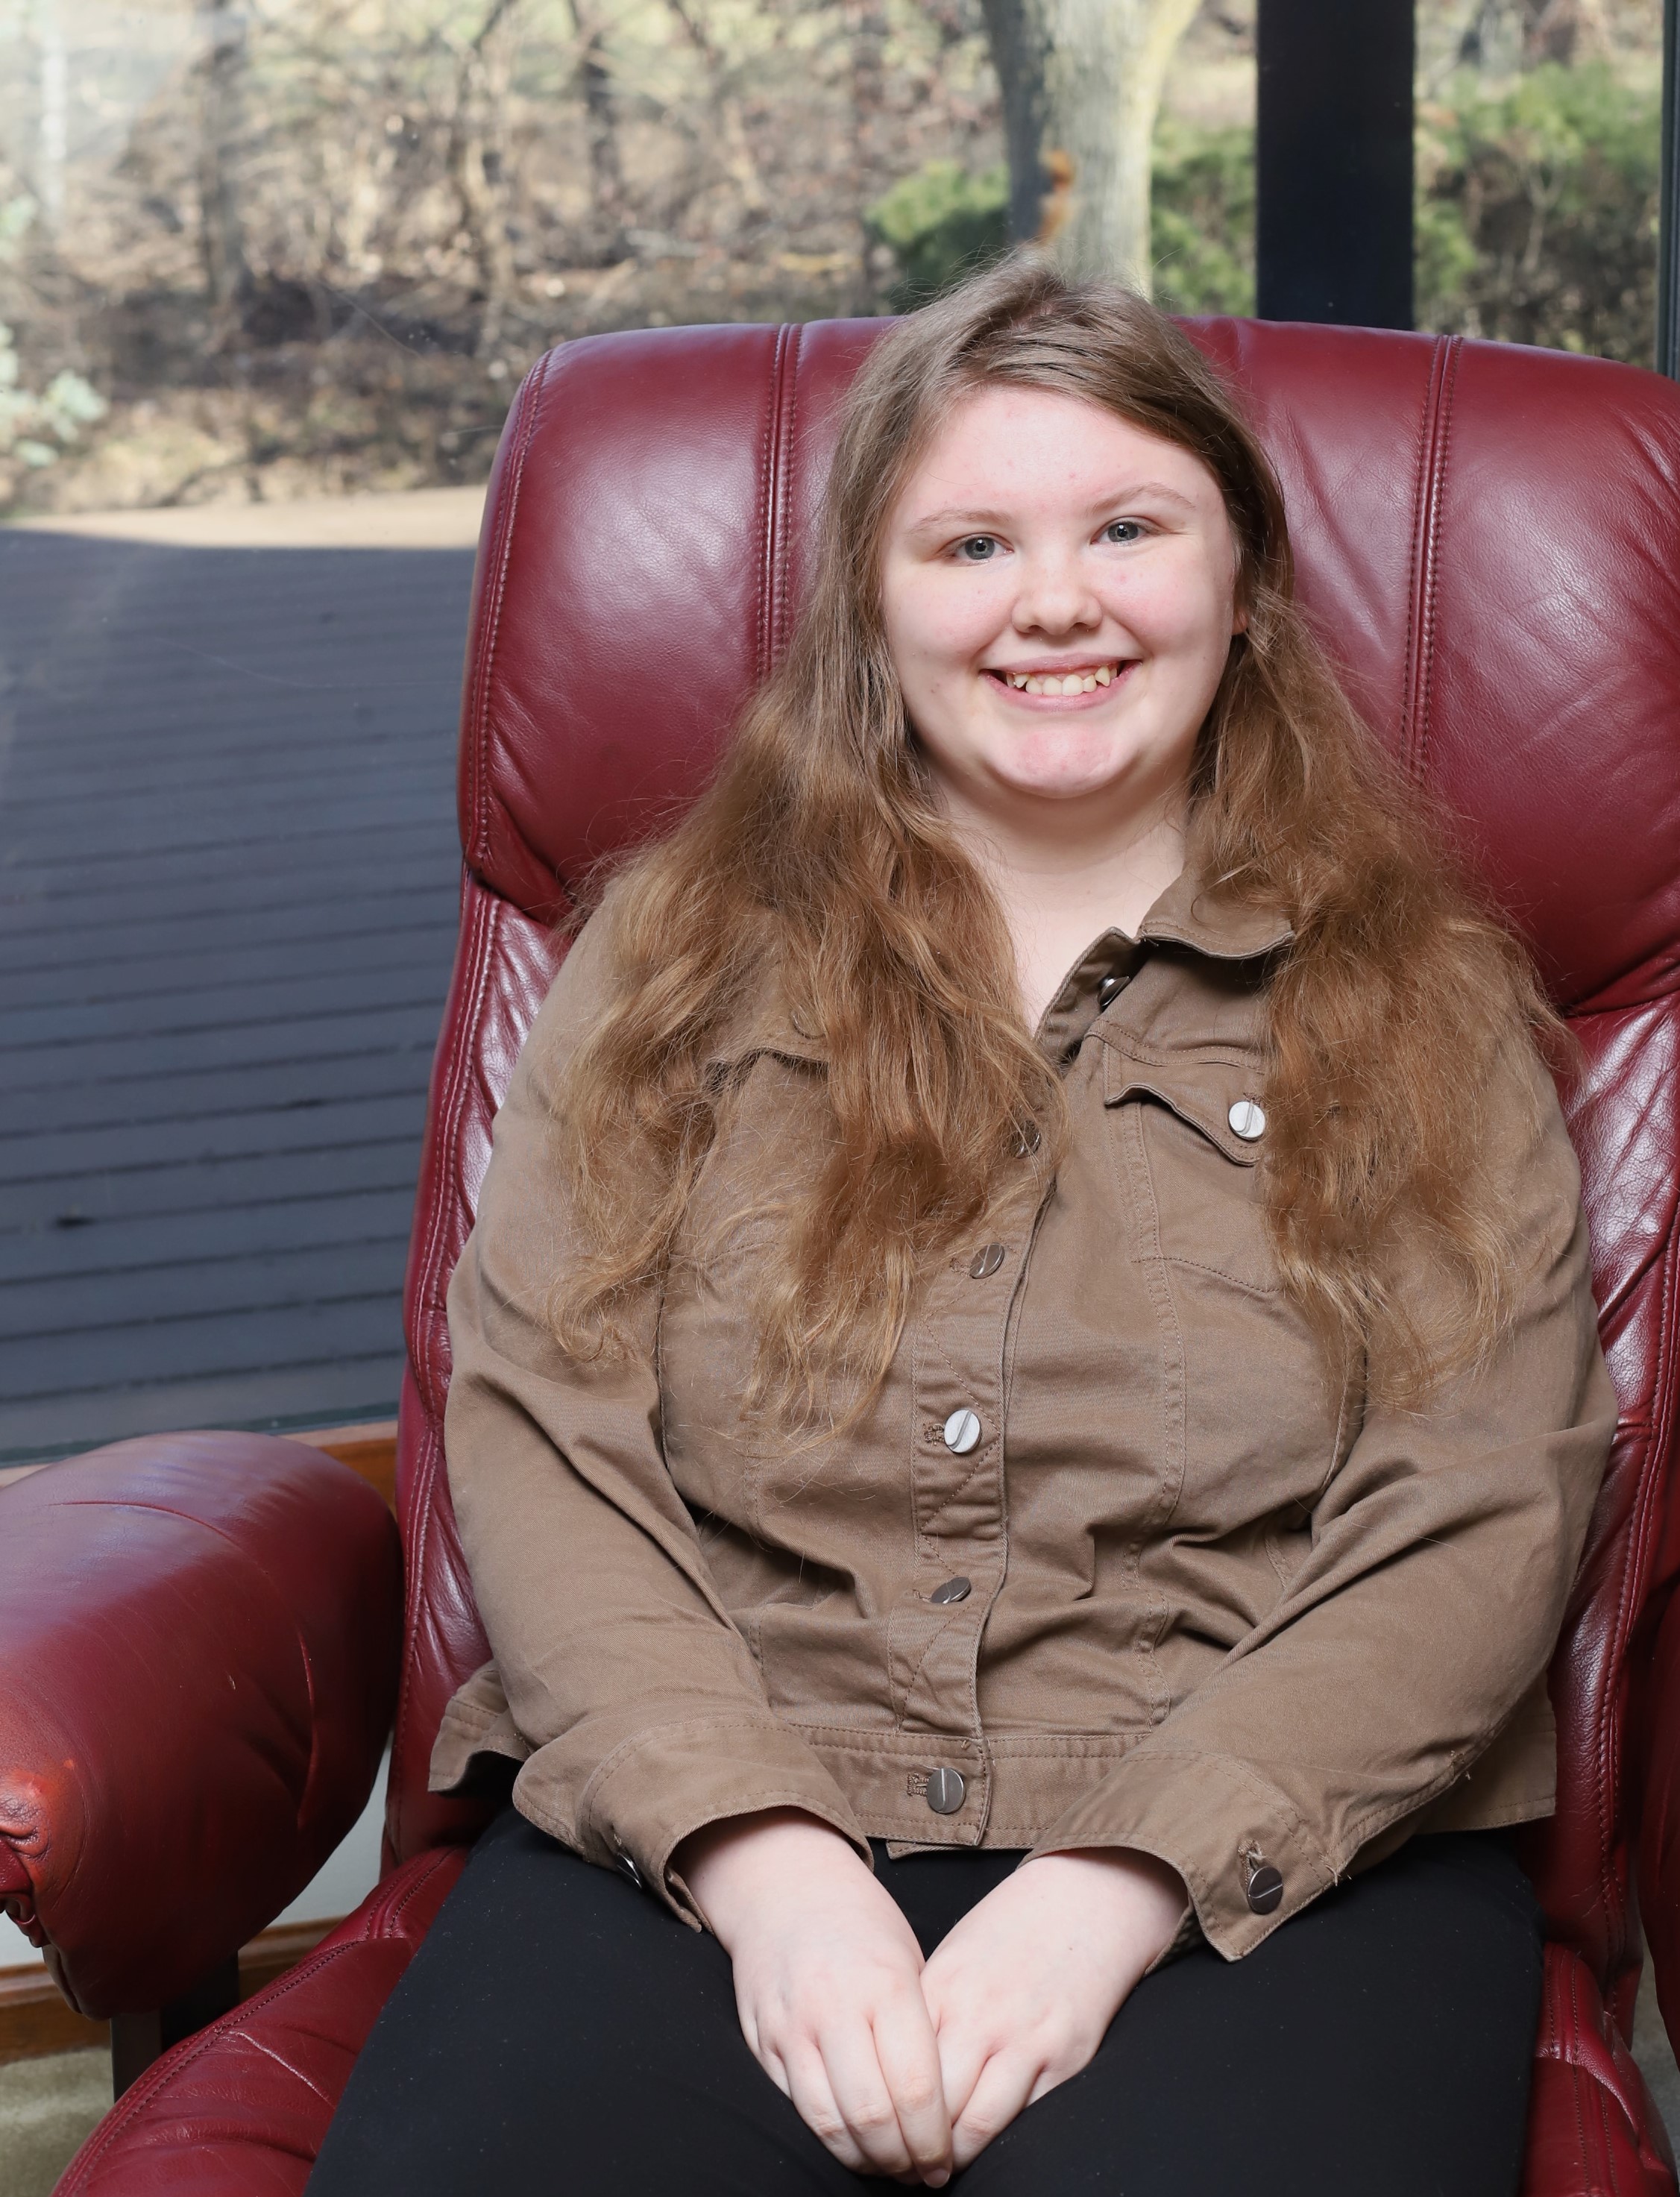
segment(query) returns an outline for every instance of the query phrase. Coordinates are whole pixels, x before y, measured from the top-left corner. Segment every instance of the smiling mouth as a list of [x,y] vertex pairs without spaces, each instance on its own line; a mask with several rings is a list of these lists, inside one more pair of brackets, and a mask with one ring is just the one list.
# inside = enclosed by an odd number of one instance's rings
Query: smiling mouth
[[1129,666],[1129,658],[1062,670],[1037,672],[988,668],[987,675],[1020,693],[1069,697],[1109,686]]

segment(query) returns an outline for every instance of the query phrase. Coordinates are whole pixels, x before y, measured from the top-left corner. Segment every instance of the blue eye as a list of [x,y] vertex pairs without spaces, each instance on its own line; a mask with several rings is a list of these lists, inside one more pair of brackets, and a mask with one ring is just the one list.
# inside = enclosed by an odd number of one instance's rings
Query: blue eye
[[1127,546],[1143,537],[1144,530],[1140,522],[1127,518],[1111,522],[1104,530],[1104,538],[1120,546]]
[[982,535],[967,537],[959,546],[959,554],[964,561],[977,562],[989,560],[995,554],[998,545],[994,537]]

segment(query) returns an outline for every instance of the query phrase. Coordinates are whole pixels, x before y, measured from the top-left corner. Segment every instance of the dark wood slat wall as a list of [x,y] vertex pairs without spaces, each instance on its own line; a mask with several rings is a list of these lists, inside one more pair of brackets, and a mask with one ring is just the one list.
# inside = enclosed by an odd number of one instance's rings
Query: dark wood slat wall
[[472,554],[468,550],[197,549],[45,534],[0,532],[0,1458],[178,1426],[389,1417],[401,1375],[400,1293],[427,1075],[454,944],[459,856],[452,808],[455,715]]

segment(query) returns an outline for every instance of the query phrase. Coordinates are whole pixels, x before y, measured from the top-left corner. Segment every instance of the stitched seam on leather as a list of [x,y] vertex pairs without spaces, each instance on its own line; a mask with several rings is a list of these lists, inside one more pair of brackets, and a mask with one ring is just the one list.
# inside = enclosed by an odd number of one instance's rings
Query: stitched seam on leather
[[[1565,2041],[1560,2037],[1560,2064],[1567,2068],[1577,2134],[1578,2154],[1584,2179],[1591,2173],[1581,2089],[1582,2076],[1578,2055],[1567,2049]],[[1567,1979],[1568,2008],[1572,2035],[1578,2035],[1579,2026],[1576,1980],[1572,1965]]]
[[1411,551],[1408,582],[1408,609],[1403,677],[1399,751],[1403,767],[1411,769],[1412,734],[1417,698],[1417,635],[1427,574],[1428,527],[1428,502],[1431,478],[1430,461],[1440,393],[1440,372],[1446,339],[1439,339],[1432,350],[1418,430],[1417,451],[1414,473]]
[[[448,1197],[436,1199],[416,1287],[417,1332],[411,1343],[427,1452],[431,1454],[431,1470],[415,1475],[414,1506],[408,1534],[403,1652],[392,1743],[391,1787],[400,1796],[394,1813],[400,1849],[406,1812],[401,1798],[406,1784],[397,1774],[408,1758],[405,1735],[408,1702],[419,1667],[420,1620],[437,1472],[442,1469],[442,1435],[436,1423],[443,1400],[436,1393],[438,1371],[433,1354],[437,1284],[441,1271]],[[480,1026],[503,901],[471,878],[464,882],[464,894],[472,894],[466,926],[472,952],[479,956],[469,1006],[450,1064],[451,1080],[440,1106],[435,1180],[451,1187],[457,1179],[472,1037]]]
[[769,669],[771,657],[776,507],[776,433],[789,328],[785,323],[775,330],[759,449],[758,508],[756,527],[759,565],[755,641],[754,685],[762,684]]
[[[1604,2175],[1613,2197],[1619,2188],[1615,2166],[1603,2087],[1583,2066],[1580,2079],[1591,2081],[1593,2100],[1597,2108],[1598,2128],[1602,2146],[1602,2159]],[[1580,2036],[1583,2027],[1578,1999],[1579,1984],[1572,1970],[1571,1980],[1572,2016],[1577,2036]]]
[[[502,907],[501,897],[472,879],[473,905],[466,911],[470,953],[477,959],[466,1012],[461,1021],[449,1064],[449,1082],[439,1107],[438,1169],[443,1185],[452,1191],[458,1172],[473,1041],[481,1025]],[[423,1315],[435,1306],[443,1261],[443,1241],[447,1227],[447,1197],[435,1202],[417,1289],[417,1308]],[[439,1372],[435,1358],[435,1320],[423,1316],[414,1343],[421,1400],[429,1421],[441,1407],[442,1399],[437,1393]]]
[[392,1904],[379,1926],[379,1935],[382,1940],[398,1934],[397,1926],[421,1893],[458,1850],[452,1847],[439,1847],[424,1869],[417,1872],[404,1890]]
[[[1600,1887],[1608,1926],[1613,1919],[1620,1933],[1625,1921],[1616,1897],[1612,1859],[1620,1798],[1615,1783],[1622,1746],[1617,1681],[1625,1667],[1627,1647],[1642,1597],[1639,1591],[1648,1576],[1648,1557],[1661,1476],[1652,1463],[1670,1446],[1656,1439],[1658,1429],[1672,1429],[1672,1383],[1666,1379],[1652,1417],[1652,1435],[1644,1445],[1638,1484],[1619,1582],[1613,1654],[1606,1661],[1606,1683],[1598,1708],[1602,1718],[1596,1748],[1600,1774],[1598,1806],[1601,1835],[1599,1862]],[[1661,1264],[1657,1365],[1666,1369],[1671,1364],[1676,1273],[1675,1237],[1671,1227]],[[1607,1927],[1606,1964],[1613,1955]]]
[[490,699],[498,647],[515,521],[525,467],[553,353],[546,354],[524,386],[530,392],[524,414],[517,424],[518,437],[514,461],[501,505],[498,535],[492,553],[495,577],[484,642],[477,670],[477,690],[472,717],[472,844],[469,858],[481,868],[487,860],[489,847],[488,775],[484,768]]
[[794,454],[799,390],[799,372],[804,330],[802,324],[794,324],[785,374],[785,420],[779,432],[777,468],[779,490],[776,524],[775,590],[771,640],[772,664],[779,658],[785,642],[790,615],[789,571],[791,555]]
[[1441,391],[1437,409],[1436,459],[1432,469],[1428,529],[1427,583],[1414,727],[1415,776],[1420,783],[1426,778],[1433,699],[1433,680],[1440,564],[1440,541],[1450,457],[1457,368],[1463,349],[1462,338],[1448,338],[1441,372]]

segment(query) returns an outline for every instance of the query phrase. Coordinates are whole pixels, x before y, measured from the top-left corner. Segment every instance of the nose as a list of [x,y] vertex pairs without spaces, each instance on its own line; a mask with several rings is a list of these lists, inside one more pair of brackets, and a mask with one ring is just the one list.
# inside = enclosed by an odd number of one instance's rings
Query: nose
[[1101,625],[1104,608],[1081,571],[1078,556],[1046,551],[1022,559],[1012,619],[1013,629],[1019,633],[1060,636]]

